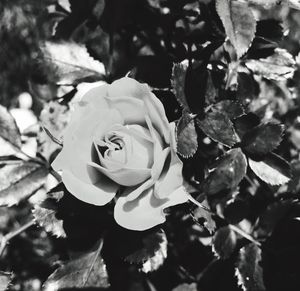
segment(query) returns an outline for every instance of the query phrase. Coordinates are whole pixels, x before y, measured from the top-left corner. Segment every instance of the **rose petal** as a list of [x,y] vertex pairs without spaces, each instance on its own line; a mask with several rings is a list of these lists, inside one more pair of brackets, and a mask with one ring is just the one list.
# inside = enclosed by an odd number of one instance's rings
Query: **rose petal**
[[166,159],[166,160],[162,173],[159,178],[154,187],[154,193],[156,197],[156,198],[161,199],[167,198],[174,190],[183,185],[182,167],[182,163],[174,151],[171,151],[171,154],[169,155],[169,159]]
[[149,178],[151,174],[151,170],[149,169],[143,169],[125,168],[114,170],[109,170],[93,162],[90,162],[89,165],[96,169],[117,183],[123,186],[133,186],[141,183],[145,181]]
[[68,170],[64,170],[62,175],[62,179],[68,191],[72,193],[75,197],[82,201],[90,204],[99,205],[104,205],[111,201],[114,197],[119,187],[120,186],[115,183],[106,177],[102,175],[101,177],[99,174],[97,183],[94,184],[86,183],[80,180],[69,171]]
[[133,201],[127,201],[125,196],[123,195],[117,199],[114,211],[114,217],[116,221],[119,225],[123,227],[131,230],[142,231],[153,227],[166,221],[166,219],[163,210],[168,207],[175,205],[184,203],[188,200],[188,196],[183,187],[178,188],[166,199],[158,199],[153,195],[153,187],[148,189],[137,199]]
[[92,152],[93,140],[95,135],[94,132],[97,131],[97,135],[105,132],[109,127],[110,129],[112,123],[123,123],[122,119],[117,110],[107,110],[103,112],[102,111],[101,122],[99,123],[98,111],[91,112],[85,116],[85,120],[76,120],[76,126],[74,121],[70,123],[65,132],[63,149],[58,155],[52,164],[53,169],[57,171],[60,170],[68,170],[79,179],[86,183],[90,183],[90,179],[86,165],[92,161],[91,150]]
[[[170,143],[170,132],[169,123],[166,117],[165,111],[163,105],[159,99],[152,93],[148,85],[142,84],[131,78],[125,77],[114,82],[109,86],[108,91],[108,95],[109,99],[113,100],[116,98],[120,99],[114,103],[119,104],[123,98],[122,105],[120,104],[120,107],[123,108],[122,113],[125,112],[124,118],[127,122],[127,118],[134,113],[135,117],[133,118],[141,123],[143,122],[143,113],[148,114],[154,126],[159,133],[163,136],[166,143]],[[138,113],[131,109],[130,110],[128,104],[126,107],[126,102],[123,101],[130,99],[130,97],[133,97],[143,101],[144,105],[140,115],[136,115],[137,114]],[[127,97],[119,98],[122,96],[126,96]],[[131,120],[130,123],[134,123]]]

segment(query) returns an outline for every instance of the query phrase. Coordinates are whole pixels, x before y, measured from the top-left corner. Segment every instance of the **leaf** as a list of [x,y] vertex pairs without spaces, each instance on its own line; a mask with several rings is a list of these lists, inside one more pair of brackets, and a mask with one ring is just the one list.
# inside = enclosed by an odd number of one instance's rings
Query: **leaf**
[[235,119],[240,116],[244,114],[245,112],[243,107],[239,102],[230,100],[224,100],[212,105],[212,110],[222,112],[227,115],[229,119]]
[[235,130],[240,138],[243,139],[244,135],[252,129],[260,124],[260,118],[256,115],[250,112],[250,113],[247,114],[240,117],[235,120],[234,121],[234,126]]
[[57,150],[61,149],[61,145],[63,138],[63,132],[65,128],[69,121],[70,116],[70,112],[68,107],[57,102],[51,101],[45,105],[39,117],[40,121],[41,127],[38,137],[39,152],[49,161],[51,155]]
[[219,228],[214,235],[212,242],[212,244],[213,252],[221,259],[227,259],[231,256],[235,249],[237,241],[237,237],[235,232],[228,226],[224,226],[224,227]]
[[244,291],[262,291],[266,290],[264,285],[263,278],[263,271],[259,263],[261,260],[261,250],[255,243],[251,243],[241,248],[236,262],[235,274],[238,280],[238,285],[241,286]]
[[294,73],[295,69],[295,65],[296,63],[292,55],[285,50],[286,49],[281,49],[277,48],[274,53],[274,54],[266,58],[262,58],[257,60],[247,60],[245,64],[251,70],[256,74],[260,75],[267,79],[278,81],[283,81],[292,77]]
[[131,263],[140,264],[142,263],[142,267],[141,270],[146,273],[157,270],[164,262],[167,256],[167,238],[163,230],[158,230],[160,231],[153,232],[147,235],[143,240],[143,247],[131,254],[126,257],[125,260]]
[[298,0],[280,0],[282,1],[274,0],[249,0],[249,1],[251,4],[264,6],[269,8],[270,7],[277,5],[282,5],[299,10],[300,10],[300,1]]
[[273,231],[279,222],[284,218],[294,205],[294,201],[291,199],[287,200],[284,200],[280,201],[270,204],[262,214],[257,221],[254,228],[254,233],[255,237],[259,239],[259,240],[266,239],[270,236],[271,236]]
[[277,155],[272,152],[265,157],[263,161],[255,161],[249,158],[248,161],[250,167],[255,174],[261,179],[265,182],[271,185],[281,185],[287,183],[290,179],[291,174],[290,167],[287,161]]
[[183,109],[189,109],[189,106],[186,99],[185,94],[185,89],[184,91],[185,86],[186,72],[187,72],[188,64],[187,62],[183,62],[179,63],[175,63],[173,66],[172,71],[172,76],[171,80],[172,90],[177,100]]
[[229,0],[216,0],[216,9],[222,21],[226,34],[230,40],[236,51],[239,58],[245,54],[249,48],[255,36],[256,28],[256,21],[251,10],[246,2],[235,1]]
[[242,140],[242,144],[244,144],[243,149],[248,153],[252,155],[257,155],[259,156],[264,155],[272,151],[281,143],[284,126],[279,123],[275,121],[261,124],[249,131],[245,134]]
[[47,198],[39,204],[35,205],[33,210],[33,214],[35,221],[49,233],[53,234],[57,237],[67,237],[63,227],[63,221],[56,218],[56,215],[58,208],[57,202],[63,197],[64,193],[62,189],[60,189],[60,183],[59,185],[50,190],[47,194]]
[[1,147],[0,154],[2,156],[6,156],[15,154],[21,147],[21,138],[20,133],[14,118],[13,117],[7,110],[4,106],[0,105],[0,149]]
[[47,41],[42,49],[46,62],[51,66],[53,66],[57,73],[57,78],[56,82],[61,85],[74,85],[89,79],[94,81],[99,80],[103,80],[103,75],[105,74],[105,70],[103,64],[99,62],[94,59],[89,55],[85,46],[83,45],[72,42],[53,42]]
[[194,283],[189,284],[186,283],[182,284],[173,289],[172,291],[196,291],[198,290],[197,285],[198,284]]
[[213,140],[229,147],[231,147],[235,144],[240,141],[240,140],[235,131],[232,123],[228,117],[224,114],[220,112],[210,112],[206,114],[205,118],[201,120],[198,118],[196,119],[196,123],[201,129],[205,134]]
[[0,169],[0,206],[11,206],[17,204],[22,200],[25,199],[42,187],[45,181],[48,171],[45,166],[32,162],[23,162],[19,164],[10,164],[6,165]]
[[179,120],[176,130],[177,144],[177,151],[182,157],[187,158],[191,157],[196,153],[198,146],[197,137],[197,133],[195,127],[194,117],[190,114],[184,110],[182,114],[182,116]]
[[109,286],[108,276],[105,264],[100,254],[102,247],[102,240],[97,249],[88,253],[85,253],[78,257],[67,262],[58,268],[47,280],[44,285],[44,291],[56,291],[61,290],[65,288],[76,288],[89,287],[108,288]]
[[[191,213],[194,220],[198,223],[203,226],[208,230],[210,234],[213,234],[215,232],[216,228],[216,223],[214,219],[213,218],[213,214],[210,212],[200,207],[198,207]],[[204,200],[204,201],[201,202],[202,205],[208,208],[208,202]]]
[[8,289],[10,284],[11,283],[13,274],[9,272],[6,272],[0,271],[0,291],[4,291]]
[[229,189],[233,189],[237,187],[240,182],[244,177],[246,173],[247,165],[246,157],[242,152],[240,148],[236,148],[226,152],[224,155],[217,159],[215,164],[213,168],[204,182],[203,189],[204,192],[209,195],[218,193],[222,190]]

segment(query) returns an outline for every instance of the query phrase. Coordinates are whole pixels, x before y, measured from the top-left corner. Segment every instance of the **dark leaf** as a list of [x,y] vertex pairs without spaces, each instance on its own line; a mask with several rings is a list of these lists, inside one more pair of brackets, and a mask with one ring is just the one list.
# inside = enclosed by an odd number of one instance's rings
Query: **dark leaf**
[[256,115],[252,113],[248,113],[248,114],[242,116],[234,120],[234,127],[236,132],[240,138],[241,139],[243,139],[244,135],[249,131],[260,124],[260,118]]
[[273,122],[264,123],[259,125],[246,133],[242,139],[243,149],[244,150],[251,155],[256,155],[261,156],[266,154],[272,151],[277,148],[277,146],[281,143],[284,126],[277,122],[273,121]]
[[205,118],[201,120],[198,118],[196,119],[196,123],[206,135],[215,141],[225,145],[231,147],[235,144],[240,141],[240,140],[235,131],[232,123],[228,116],[220,112],[210,112],[206,114]]
[[243,2],[228,0],[216,0],[216,8],[224,26],[227,35],[235,49],[239,58],[246,53],[250,46],[254,38],[256,30],[256,21],[251,10],[248,6],[247,2]]
[[63,85],[75,85],[87,79],[87,78],[94,81],[99,80],[103,80],[105,72],[103,64],[97,61],[90,56],[87,51],[86,47],[80,44],[73,42],[53,42],[47,41],[42,49],[43,51],[45,61],[56,71],[57,78],[56,83]]
[[258,86],[252,74],[248,74],[243,72],[238,72],[237,80],[238,84],[236,94],[237,98],[243,105],[247,105],[257,96],[259,91]]
[[236,274],[238,281],[238,285],[242,287],[243,290],[248,291],[266,291],[263,280],[263,271],[260,265],[261,257],[261,250],[255,243],[251,243],[241,248],[236,262]]
[[32,162],[23,162],[19,164],[13,164],[4,166],[0,170],[0,206],[11,206],[17,204],[22,200],[27,198],[44,185],[45,181],[48,171],[45,166]]
[[282,200],[269,205],[268,206],[267,208],[259,218],[256,223],[254,230],[254,233],[255,237],[261,240],[264,239],[264,240],[271,236],[273,231],[279,222],[286,216],[293,206],[294,202],[293,200]]
[[101,241],[96,250],[88,253],[85,253],[78,257],[67,262],[58,268],[47,280],[44,285],[44,290],[55,291],[61,290],[65,288],[78,288],[89,287],[108,288],[109,286],[108,275],[106,270],[106,266],[100,254],[102,247],[102,243]]
[[219,193],[222,190],[229,189],[233,189],[237,187],[240,182],[244,177],[246,173],[247,165],[246,157],[242,152],[240,148],[236,148],[228,151],[222,157],[218,158],[213,168],[204,182],[203,190],[207,195]]
[[[214,219],[213,218],[213,214],[210,212],[200,207],[197,207],[192,213],[193,220],[194,218],[198,224],[199,223],[203,226],[208,230],[210,234],[213,234],[215,232],[216,228],[216,223]],[[206,207],[209,207],[207,201],[204,201],[200,203]]]
[[300,161],[298,160],[294,160],[296,161],[292,161],[291,164],[292,178],[289,182],[288,184],[288,188],[287,190],[288,192],[297,193],[300,191]]
[[208,71],[207,84],[205,98],[206,104],[209,105],[215,103],[218,96],[218,91],[213,81],[212,75],[211,71]]
[[229,227],[231,226],[225,226],[220,228],[219,228],[214,235],[212,243],[212,247],[215,254],[221,259],[226,259],[230,257],[234,251],[236,246],[237,238],[236,233]]
[[271,185],[281,185],[286,183],[290,180],[291,174],[290,167],[287,161],[277,155],[273,153],[269,153],[262,161],[255,161],[249,158],[249,165],[253,172],[261,179],[265,182]]
[[184,90],[185,86],[186,70],[187,72],[188,64],[185,62],[180,63],[174,64],[172,71],[172,80],[171,78],[172,90],[177,100],[181,106],[185,109],[189,109]]
[[47,198],[39,204],[35,205],[33,211],[33,215],[36,222],[48,232],[58,237],[67,237],[63,228],[63,221],[57,219],[56,215],[58,208],[57,202],[63,197],[64,193],[62,189],[59,189],[59,186],[57,186],[51,190],[47,194]]
[[142,263],[142,267],[141,270],[146,273],[157,270],[164,262],[167,256],[167,238],[163,230],[158,230],[160,231],[153,232],[149,234],[143,238],[143,246],[142,248],[127,256],[125,260],[131,263],[140,264]]
[[197,133],[195,127],[194,117],[184,110],[182,116],[179,121],[177,127],[176,134],[177,132],[177,152],[182,156],[186,158],[192,157],[196,152],[198,147],[197,137]]
[[226,114],[227,115],[229,119],[235,119],[245,113],[244,110],[243,106],[238,102],[230,100],[223,100],[213,105],[212,108],[213,111],[218,111]]
[[1,150],[0,155],[6,155],[6,156],[15,154],[20,148],[21,146],[21,138],[19,130],[14,119],[10,113],[8,112],[6,108],[0,105],[0,144]]
[[295,69],[295,61],[292,55],[287,52],[286,50],[277,48],[273,54],[267,58],[256,60],[246,60],[246,66],[256,74],[260,75],[267,79],[278,81],[282,81],[292,77],[294,73]]
[[0,271],[0,291],[3,291],[8,290],[10,284],[12,280],[13,275],[12,273]]

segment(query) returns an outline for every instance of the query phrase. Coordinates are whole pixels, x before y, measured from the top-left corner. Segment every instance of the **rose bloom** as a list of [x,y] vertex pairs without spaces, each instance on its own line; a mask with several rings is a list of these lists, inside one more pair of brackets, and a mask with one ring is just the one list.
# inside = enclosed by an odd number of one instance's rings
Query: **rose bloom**
[[162,103],[150,90],[148,86],[128,77],[117,80],[110,85],[108,84],[97,86],[87,91],[75,105],[71,115],[71,119],[64,133],[64,141],[63,148],[52,164],[55,171],[62,170],[62,180],[68,190],[77,198],[87,203],[98,205],[105,205],[115,198],[114,218],[118,224],[125,228],[133,230],[145,230],[165,222],[164,208],[186,202],[188,196],[183,186],[182,163],[176,154],[175,123],[168,123]]

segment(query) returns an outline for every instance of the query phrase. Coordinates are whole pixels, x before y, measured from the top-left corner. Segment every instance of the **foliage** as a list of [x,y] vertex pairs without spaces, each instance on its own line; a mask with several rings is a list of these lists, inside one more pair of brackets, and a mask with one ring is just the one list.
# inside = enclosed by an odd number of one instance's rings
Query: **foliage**
[[[261,291],[300,290],[299,250],[300,234],[299,165],[300,123],[299,114],[300,48],[299,33],[300,2],[292,0],[89,0],[5,1],[0,7],[0,76],[0,227],[1,239],[0,290],[70,290],[94,288],[101,290],[198,290],[207,291],[230,290]],[[148,84],[163,104],[169,121],[176,124],[177,152],[183,163],[183,172],[190,201],[186,204],[167,209],[167,222],[158,227],[142,232],[127,230],[117,225],[113,218],[112,203],[104,206],[90,205],[76,199],[61,183],[60,173],[53,172],[51,163],[63,145],[62,135],[74,104],[93,83],[110,83],[125,75]],[[33,115],[31,124],[25,129],[19,125]]]

